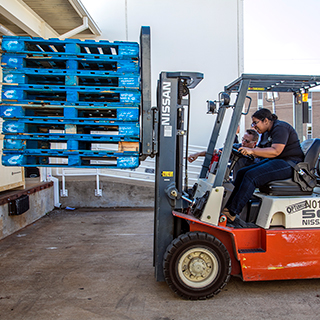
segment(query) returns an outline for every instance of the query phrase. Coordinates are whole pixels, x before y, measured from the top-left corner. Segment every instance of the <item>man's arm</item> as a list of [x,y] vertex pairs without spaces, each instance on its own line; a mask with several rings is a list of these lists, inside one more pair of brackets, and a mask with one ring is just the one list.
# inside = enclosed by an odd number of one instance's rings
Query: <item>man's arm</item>
[[200,152],[199,152],[192,154],[188,156],[188,161],[191,163],[195,161],[199,156],[204,156],[206,155],[206,151],[202,151]]

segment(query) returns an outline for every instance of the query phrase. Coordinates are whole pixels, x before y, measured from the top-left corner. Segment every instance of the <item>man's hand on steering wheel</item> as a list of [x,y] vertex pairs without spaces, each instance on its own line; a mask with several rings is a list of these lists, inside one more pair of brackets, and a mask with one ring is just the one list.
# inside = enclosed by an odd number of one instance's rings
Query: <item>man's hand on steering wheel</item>
[[238,150],[240,151],[242,155],[246,156],[250,156],[253,157],[254,155],[254,149],[246,147],[240,147]]
[[233,148],[232,151],[232,155],[238,159],[236,160],[237,162],[239,158],[247,158],[249,160],[254,160],[254,156],[250,155],[246,155],[240,152],[240,150]]

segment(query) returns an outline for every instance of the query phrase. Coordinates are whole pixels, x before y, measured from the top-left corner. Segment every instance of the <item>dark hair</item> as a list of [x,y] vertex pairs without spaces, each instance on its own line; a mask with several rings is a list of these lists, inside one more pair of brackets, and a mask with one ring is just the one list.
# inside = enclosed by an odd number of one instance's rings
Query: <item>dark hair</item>
[[258,141],[259,137],[259,135],[257,131],[253,129],[248,129],[247,128],[246,133],[253,136],[253,141]]
[[263,120],[267,118],[268,120],[273,121],[277,120],[278,119],[277,115],[273,114],[272,114],[270,110],[265,108],[262,108],[258,110],[251,116],[258,119],[259,120]]

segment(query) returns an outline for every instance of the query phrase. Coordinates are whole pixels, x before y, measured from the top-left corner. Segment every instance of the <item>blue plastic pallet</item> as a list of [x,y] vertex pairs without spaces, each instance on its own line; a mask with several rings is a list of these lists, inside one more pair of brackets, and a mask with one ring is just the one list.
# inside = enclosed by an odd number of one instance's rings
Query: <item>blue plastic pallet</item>
[[65,130],[64,134],[68,133],[75,134],[93,134],[97,131],[100,136],[102,132],[114,136],[118,135],[123,137],[126,136],[135,138],[139,137],[140,130],[139,123],[135,123],[117,122],[108,124],[92,123],[85,124],[85,123],[79,125],[63,123],[59,124],[55,123],[50,123],[50,121],[38,121],[36,120],[27,122],[20,120],[10,120],[4,121],[2,127],[3,134],[32,133],[36,134],[43,133],[50,133],[50,130]]
[[[81,134],[77,134],[49,132],[50,133],[17,133],[19,134],[11,133],[4,133],[4,140],[12,140],[12,144],[19,144],[19,140],[23,141],[26,140],[39,140],[53,142],[62,143],[68,140],[78,141],[82,141],[96,143],[101,143],[116,142],[114,143],[123,142],[137,142],[139,141],[138,137],[125,136],[115,135],[106,135],[101,133]],[[15,139],[18,142],[14,142]],[[14,149],[18,149],[15,146]]]
[[131,103],[109,102],[94,102],[90,101],[70,102],[54,100],[28,101],[27,100],[17,101],[8,100],[2,103],[4,105],[28,106],[32,107],[40,105],[38,104],[52,108],[67,107],[95,109],[104,108],[119,108],[121,107],[126,108],[139,108],[141,104],[137,103]]
[[[88,127],[92,128],[91,130],[99,130],[94,128],[101,128],[101,130],[107,130],[116,131],[120,134],[124,132],[127,134],[137,135],[139,130],[139,122],[129,122],[111,120],[93,119],[68,119],[64,118],[56,119],[52,117],[45,118],[23,117],[23,118],[4,121],[3,128],[4,133],[6,128],[16,126],[17,128],[24,127],[25,133],[35,132],[27,128],[35,129],[37,125],[40,128],[46,128],[50,129],[55,127],[64,129],[68,127],[72,126],[78,130]],[[117,130],[112,130],[112,128],[117,128]]]
[[135,156],[135,157],[139,156],[138,152],[133,152],[129,151],[123,152],[119,152],[112,150],[98,150],[100,151],[92,150],[71,150],[67,149],[63,150],[59,149],[34,149],[14,150],[10,150],[3,148],[3,154],[11,154],[11,155],[15,154],[27,156],[41,156],[52,157],[61,156],[59,157],[77,156],[95,158],[106,158],[106,159],[114,157],[130,157]]
[[61,118],[47,117],[49,118],[43,117],[23,117],[19,119],[7,120],[4,122],[8,123],[9,121],[11,127],[13,123],[19,123],[19,126],[22,126],[23,124],[28,125],[28,124],[32,126],[37,125],[40,127],[44,127],[55,126],[64,127],[68,125],[73,125],[76,127],[84,127],[86,126],[106,128],[113,127],[117,127],[122,128],[120,127],[124,126],[128,128],[131,127],[130,132],[134,132],[138,131],[138,126],[138,122],[136,122],[137,125],[133,125],[131,121],[130,122],[126,122],[107,119],[77,119]]
[[110,74],[106,72],[103,75],[101,71],[97,72],[85,71],[80,72],[74,71],[66,71],[47,69],[43,70],[36,69],[31,71],[19,70],[13,70],[3,69],[3,83],[14,84],[14,83],[24,85],[39,85],[80,86],[103,87],[112,87],[136,89],[140,89],[140,79],[139,75],[135,75],[129,74],[125,75],[117,73]]
[[112,108],[106,107],[97,109],[97,107],[92,107],[88,108],[84,107],[64,107],[60,106],[56,107],[29,105],[31,106],[7,105],[2,105],[0,108],[0,117],[7,120],[10,119],[23,119],[32,117],[32,119],[46,120],[51,117],[54,120],[59,121],[64,119],[68,119],[71,121],[76,121],[80,122],[92,120],[101,122],[106,121],[139,121],[139,107],[126,107]]
[[114,136],[99,135],[61,134],[20,134],[12,135],[8,134],[4,136],[3,143],[3,148],[7,150],[19,150],[21,151],[29,149],[54,149],[52,143],[66,144],[66,149],[82,151],[85,150],[93,150],[98,143],[100,148],[108,149],[114,152],[115,148],[118,150],[124,150],[128,151],[129,145],[131,150],[138,152],[139,146],[139,140],[138,138]]
[[60,57],[32,56],[25,54],[10,54],[2,53],[1,64],[3,69],[20,69],[24,70],[43,69],[72,70],[83,71],[87,70],[96,71],[121,72],[122,73],[139,73],[139,63],[138,59],[126,59],[122,56],[116,58],[108,56],[104,56],[95,58],[89,57]]
[[122,41],[111,42],[104,40],[97,41],[91,40],[68,39],[62,40],[52,38],[47,40],[42,38],[34,37],[36,38],[11,36],[3,36],[2,43],[2,50],[8,52],[32,53],[56,55],[62,54],[71,55],[85,55],[100,56],[104,55],[115,56],[122,56],[139,57],[139,47],[138,43],[132,42],[120,42]]
[[29,149],[53,149],[53,143],[66,144],[66,149],[76,151],[90,150],[94,149],[97,144],[100,147],[114,152],[115,148],[126,151],[132,150],[138,153],[139,145],[139,138],[100,135],[84,135],[52,134],[30,134],[10,135],[6,134],[3,140],[3,148],[12,151],[23,151]]
[[[2,164],[6,166],[40,167],[59,167],[92,168],[117,168],[130,169],[135,168],[139,166],[139,156],[131,156],[105,157],[90,157],[84,156],[77,154],[65,156],[57,155],[50,156],[46,155],[39,154],[35,155],[27,155],[7,152],[3,153],[2,160]],[[60,163],[54,162],[59,159],[68,161],[66,163]]]
[[27,103],[44,103],[57,104],[66,103],[76,105],[87,103],[91,104],[110,103],[133,103],[140,104],[141,93],[137,90],[133,90],[116,88],[91,87],[69,86],[52,86],[30,85],[13,86],[3,85],[2,96],[2,102],[29,104]]

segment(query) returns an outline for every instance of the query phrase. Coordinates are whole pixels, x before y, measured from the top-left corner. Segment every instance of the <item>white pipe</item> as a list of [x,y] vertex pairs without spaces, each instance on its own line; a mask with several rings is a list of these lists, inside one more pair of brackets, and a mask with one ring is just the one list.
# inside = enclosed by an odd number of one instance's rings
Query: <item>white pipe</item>
[[89,28],[95,37],[99,36],[101,35],[101,31],[86,9],[84,5],[82,4],[80,0],[68,0],[69,2],[80,17],[84,17],[84,16],[88,17],[89,21]]
[[99,174],[97,171],[96,178],[96,187],[99,192]]
[[47,181],[52,181],[54,185],[54,206],[58,208],[60,208],[61,204],[59,201],[59,182],[58,178],[53,177],[52,174],[51,168],[47,167],[49,168],[45,168],[47,173],[46,178]]
[[67,191],[65,187],[65,176],[64,169],[62,169],[62,187],[61,194],[63,197],[67,197],[68,195]]
[[96,187],[95,196],[97,196],[101,197],[102,195],[102,190],[100,190],[99,179],[99,169],[96,169]]
[[55,207],[60,208],[61,204],[59,201],[59,179],[51,176],[50,179],[50,181],[53,181],[54,187],[54,205]]
[[71,30],[68,32],[64,34],[59,36],[59,39],[64,39],[69,38],[87,29],[88,29],[88,17],[84,16],[86,17],[83,17],[83,24],[81,26],[74,28],[76,29]]
[[47,167],[40,167],[40,182],[45,182],[49,181],[47,179]]

